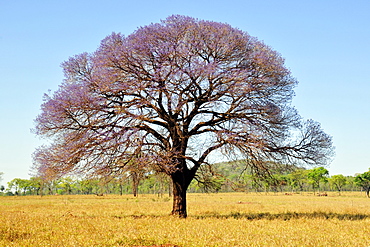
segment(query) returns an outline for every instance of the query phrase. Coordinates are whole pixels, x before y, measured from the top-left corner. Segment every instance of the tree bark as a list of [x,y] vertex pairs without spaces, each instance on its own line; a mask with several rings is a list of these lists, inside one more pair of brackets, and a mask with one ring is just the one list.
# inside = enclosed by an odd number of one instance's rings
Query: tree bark
[[138,193],[138,181],[137,180],[133,180],[132,192],[134,197],[137,197]]
[[181,218],[186,218],[187,216],[187,209],[186,194],[187,186],[185,186],[185,183],[178,178],[180,176],[172,176],[173,184],[173,209],[171,214],[177,216]]
[[180,218],[186,218],[187,216],[187,203],[186,192],[189,185],[193,178],[195,173],[189,172],[179,172],[179,171],[171,175],[172,180],[173,194],[173,209],[171,214]]
[[132,179],[132,192],[134,197],[137,197],[138,193],[139,180],[140,180],[138,173],[134,171],[133,170],[131,175]]
[[123,186],[122,181],[119,181],[120,197],[121,196],[123,195]]

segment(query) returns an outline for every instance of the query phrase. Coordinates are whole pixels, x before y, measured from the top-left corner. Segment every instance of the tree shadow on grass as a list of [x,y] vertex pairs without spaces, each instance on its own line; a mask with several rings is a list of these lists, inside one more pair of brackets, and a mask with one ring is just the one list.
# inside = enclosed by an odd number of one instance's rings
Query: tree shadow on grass
[[248,213],[232,212],[228,214],[221,214],[214,212],[209,212],[211,213],[206,213],[202,215],[190,216],[188,217],[199,219],[213,218],[220,219],[227,219],[231,218],[236,219],[259,220],[265,219],[270,220],[280,220],[303,219],[329,219],[348,220],[352,221],[359,220],[369,219],[370,215],[366,214],[350,213],[344,213],[320,212],[305,213],[289,212],[273,214],[274,213]]
[[[198,215],[189,215],[188,218],[195,219],[235,219],[258,220],[283,220],[285,221],[295,219],[330,219],[347,220],[352,221],[370,219],[370,214],[348,213],[344,213],[322,212],[318,211],[318,212],[305,213],[291,212],[277,213],[275,214],[266,212],[264,213],[249,213],[231,212],[227,214],[221,214],[217,212],[206,212],[202,214]],[[169,216],[159,215],[135,214],[136,215],[114,216],[112,217],[120,219],[125,218],[141,219],[158,218],[167,217]],[[177,216],[170,216],[173,217]]]

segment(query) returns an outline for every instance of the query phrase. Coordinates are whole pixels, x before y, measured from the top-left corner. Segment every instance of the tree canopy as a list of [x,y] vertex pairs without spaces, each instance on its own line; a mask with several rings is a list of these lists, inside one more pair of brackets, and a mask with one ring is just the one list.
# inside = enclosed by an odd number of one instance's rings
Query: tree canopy
[[59,175],[74,172],[105,174],[117,173],[134,168],[141,170],[150,169],[167,174],[173,181],[174,197],[173,214],[186,218],[186,189],[201,167],[211,164],[212,158],[224,156],[230,159],[245,159],[252,170],[261,175],[268,174],[271,166],[290,164],[315,164],[326,165],[333,152],[331,137],[321,130],[320,124],[311,120],[303,121],[291,103],[297,82],[285,65],[281,55],[262,42],[246,33],[227,24],[174,15],[160,22],[141,27],[127,37],[118,33],[113,33],[105,38],[95,52],[76,55],[62,64],[65,78],[58,90],[51,95],[45,95],[41,113],[36,119],[35,133],[52,139],[51,145],[41,147],[34,152],[35,164],[40,174]]
[[308,170],[307,176],[314,189],[320,187],[320,182],[327,182],[329,173],[328,170],[323,167],[316,167],[309,171]]
[[354,182],[363,189],[366,193],[366,194],[370,199],[370,168],[369,171],[365,172],[361,174],[358,174],[355,178]]
[[330,177],[329,181],[331,185],[337,189],[339,193],[339,195],[341,191],[343,186],[346,185],[347,181],[347,179],[344,175],[340,174],[336,175],[334,175]]

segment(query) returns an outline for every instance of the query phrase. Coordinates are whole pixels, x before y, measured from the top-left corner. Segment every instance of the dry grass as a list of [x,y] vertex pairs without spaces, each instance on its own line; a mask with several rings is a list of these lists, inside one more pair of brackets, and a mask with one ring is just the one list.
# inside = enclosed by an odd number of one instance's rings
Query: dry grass
[[168,197],[161,198],[151,195],[140,195],[138,199],[131,196],[60,196],[32,197],[0,197],[0,246],[168,246],[333,246],[370,246],[370,200],[357,193],[350,193],[339,196],[329,194],[329,197],[316,197],[312,195],[299,195],[287,196],[280,194],[254,194],[231,193],[227,194],[188,194],[188,218],[184,220],[169,216],[172,204]]

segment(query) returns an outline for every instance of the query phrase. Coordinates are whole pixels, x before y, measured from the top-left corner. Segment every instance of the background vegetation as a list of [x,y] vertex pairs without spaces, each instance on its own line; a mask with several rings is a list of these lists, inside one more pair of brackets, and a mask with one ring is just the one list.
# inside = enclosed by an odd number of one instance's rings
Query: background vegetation
[[[325,195],[326,192],[335,192],[339,195],[344,191],[364,191],[368,193],[370,186],[370,171],[352,176],[335,175],[329,176],[328,170],[322,167],[318,167],[310,169],[306,169],[291,167],[286,171],[275,170],[269,177],[260,177],[249,170],[246,170],[243,161],[238,162],[226,163],[219,163],[206,170],[202,170],[188,188],[189,193],[216,192],[230,192],[234,191],[241,192],[280,192],[289,194],[311,192]],[[116,194],[120,195],[127,194],[155,194],[159,196],[167,195],[171,195],[172,190],[169,178],[163,174],[151,172],[130,171],[118,177],[94,177],[86,178],[74,176],[68,176],[57,179],[47,180],[37,177],[32,177],[28,179],[15,178],[7,184],[7,188],[0,186],[0,195],[40,195],[103,194]]]

